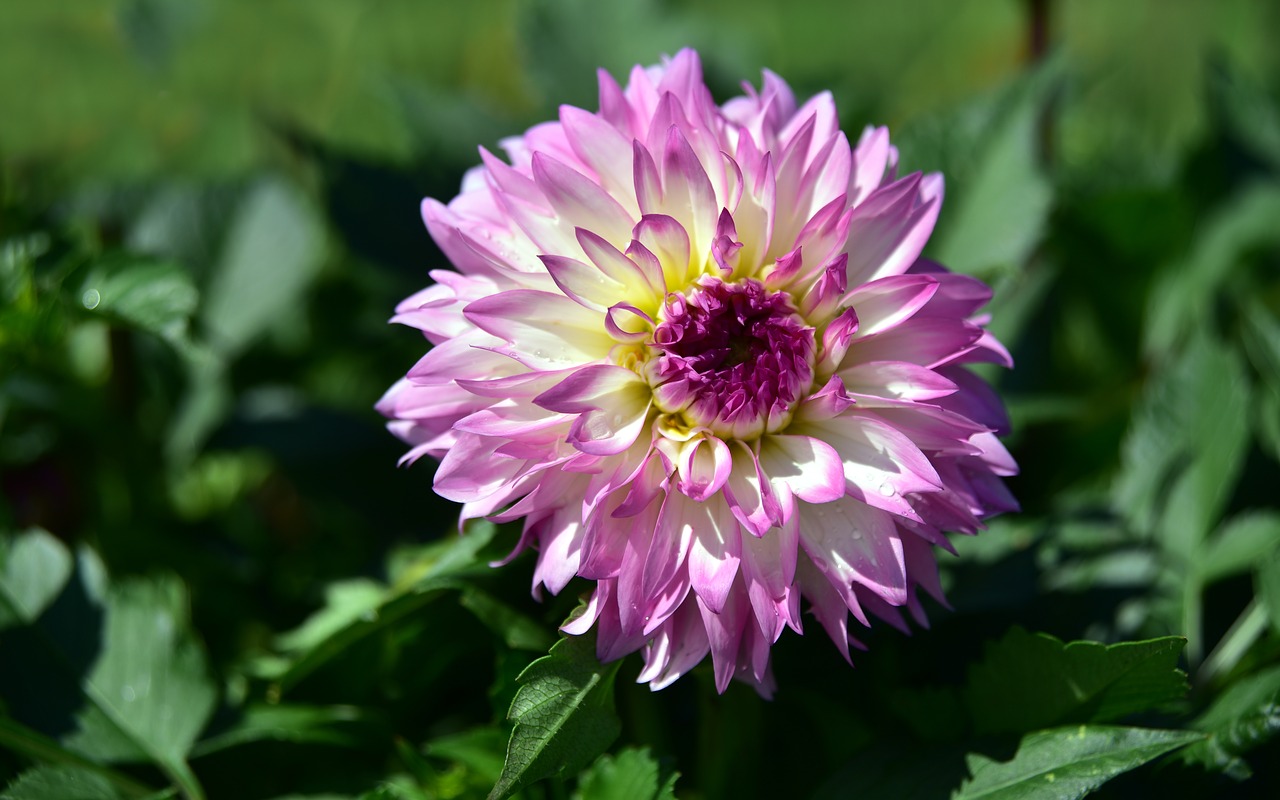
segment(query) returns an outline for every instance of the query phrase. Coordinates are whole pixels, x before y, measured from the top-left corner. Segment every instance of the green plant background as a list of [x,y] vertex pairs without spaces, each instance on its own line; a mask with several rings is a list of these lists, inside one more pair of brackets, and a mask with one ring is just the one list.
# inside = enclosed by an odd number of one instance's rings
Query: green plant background
[[[0,787],[10,800],[93,798],[462,798],[512,793],[528,798],[883,797],[887,798],[1276,797],[1280,788],[1280,322],[1280,6],[1260,0],[1032,0],[876,2],[489,0],[446,2],[303,0],[9,0],[0,6]],[[479,525],[456,537],[456,510],[430,492],[432,464],[396,469],[400,449],[371,406],[423,351],[420,336],[385,324],[393,306],[445,263],[417,216],[421,197],[451,198],[477,151],[554,115],[561,102],[595,108],[595,68],[613,72],[695,45],[719,100],[768,66],[805,95],[830,88],[847,131],[888,123],[907,169],[944,170],[948,198],[928,254],[994,285],[993,328],[1014,353],[1016,370],[992,374],[1015,420],[1010,445],[1024,472],[1009,482],[1024,508],[940,558],[952,609],[931,606],[932,629],[907,636],[885,625],[858,635],[870,648],[849,668],[822,634],[786,635],[773,650],[780,691],[772,703],[737,685],[720,697],[702,668],[659,694],[633,685],[638,659],[600,667],[586,641],[553,643],[586,584],[540,603],[529,598],[530,558],[493,571],[517,532]]]

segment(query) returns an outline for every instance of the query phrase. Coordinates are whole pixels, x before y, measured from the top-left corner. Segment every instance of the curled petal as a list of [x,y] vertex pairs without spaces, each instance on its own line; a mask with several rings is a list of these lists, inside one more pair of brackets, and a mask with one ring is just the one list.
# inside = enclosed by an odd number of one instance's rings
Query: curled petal
[[553,388],[535,398],[533,402],[543,408],[568,414],[579,414],[566,439],[581,451],[597,455],[612,455],[627,449],[635,440],[646,421],[652,398],[648,385],[632,371],[619,367],[600,365],[579,369]]

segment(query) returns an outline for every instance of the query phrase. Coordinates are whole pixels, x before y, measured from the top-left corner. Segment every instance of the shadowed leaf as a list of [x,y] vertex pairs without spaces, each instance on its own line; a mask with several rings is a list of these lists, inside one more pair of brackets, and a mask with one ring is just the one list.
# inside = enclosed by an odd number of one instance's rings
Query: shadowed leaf
[[1015,627],[1003,639],[987,646],[983,660],[970,669],[966,698],[979,732],[1024,732],[1069,722],[1108,722],[1181,698],[1186,692],[1185,674],[1177,669],[1178,658],[1186,639],[1172,637],[1106,646],[1097,642],[1079,641],[1066,644],[1046,634],[1032,634]]
[[562,637],[547,655],[531,663],[518,678],[521,685],[507,715],[514,725],[502,774],[489,796],[490,800],[502,800],[524,786],[544,778],[574,774],[607,748],[620,732],[620,722],[614,710],[613,681],[620,662],[602,666],[596,656],[594,635]]

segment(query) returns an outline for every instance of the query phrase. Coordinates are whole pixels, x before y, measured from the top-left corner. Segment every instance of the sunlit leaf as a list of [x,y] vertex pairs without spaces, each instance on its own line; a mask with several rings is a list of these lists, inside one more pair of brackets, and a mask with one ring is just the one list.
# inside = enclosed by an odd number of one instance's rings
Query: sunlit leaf
[[281,634],[277,639],[277,646],[284,651],[301,651],[314,647],[340,630],[363,618],[373,619],[376,609],[386,598],[387,589],[384,585],[369,579],[357,578],[332,583],[325,587],[325,605],[295,629]]
[[1142,765],[1166,753],[1203,738],[1199,732],[1081,725],[1031,733],[1023,738],[1014,757],[1006,762],[998,762],[981,755],[970,755],[967,760],[972,777],[951,795],[952,800],[1070,800],[1083,797],[1112,778]]
[[203,654],[185,626],[186,600],[182,586],[173,579],[135,580],[108,587],[101,566],[90,552],[84,551],[58,599],[32,625],[11,631],[6,646],[19,646],[27,655],[21,660],[0,660],[0,686],[24,685],[25,692],[9,695],[9,709],[14,718],[38,730],[66,731],[59,736],[63,747],[88,759],[111,763],[149,762],[158,766],[192,798],[203,794],[184,758],[211,713],[217,692],[206,672]]
[[73,562],[65,547],[46,531],[36,529],[7,540],[0,540],[0,630],[15,625],[33,623],[62,589],[71,574]]
[[489,796],[491,800],[502,800],[524,786],[547,777],[572,775],[605,750],[620,733],[621,724],[614,710],[613,683],[620,662],[602,666],[596,655],[594,635],[563,637],[547,655],[530,664],[519,677],[520,686],[508,714],[514,725],[502,774]]
[[190,317],[194,313],[199,297],[189,273],[180,267],[162,262],[135,262],[103,261],[86,279],[81,289],[80,302],[92,312],[138,328],[174,342],[180,342],[185,338]]
[[127,796],[119,792],[107,779],[89,770],[68,766],[38,766],[23,773],[0,794],[0,800],[118,800]]
[[1249,571],[1266,559],[1269,554],[1280,546],[1280,514],[1265,512],[1255,512],[1240,515],[1228,521],[1216,535],[1206,543],[1204,555],[1194,563],[1201,580],[1206,584],[1227,576]]
[[185,756],[212,710],[216,692],[204,669],[203,656],[194,642],[179,626],[179,617],[186,600],[177,582],[128,582],[112,588],[105,620],[104,651],[86,680],[86,693],[102,713],[89,713],[82,719],[83,729],[69,738],[68,745],[104,760],[132,760],[144,755],[177,765]]
[[204,323],[213,344],[226,354],[237,353],[266,331],[281,316],[296,310],[323,261],[324,231],[309,200],[294,185],[280,178],[264,178],[249,190],[231,223],[221,259],[210,282],[203,311]]
[[1160,565],[1152,552],[1144,549],[1125,549],[1106,553],[1090,555],[1068,560],[1046,571],[1045,582],[1046,587],[1056,591],[1084,591],[1105,587],[1149,587],[1160,574]]

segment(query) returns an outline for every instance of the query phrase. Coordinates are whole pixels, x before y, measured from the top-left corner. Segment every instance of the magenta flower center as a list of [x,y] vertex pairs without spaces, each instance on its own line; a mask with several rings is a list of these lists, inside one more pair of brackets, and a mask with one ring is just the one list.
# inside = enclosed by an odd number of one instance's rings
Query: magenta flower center
[[767,291],[761,283],[750,279],[730,284],[711,277],[702,279],[687,295],[670,295],[651,344],[656,356],[645,367],[658,406],[668,413],[682,413],[689,424],[710,428],[715,434],[749,440],[787,425],[795,406],[811,386],[815,353],[814,330],[800,317],[787,294]]

